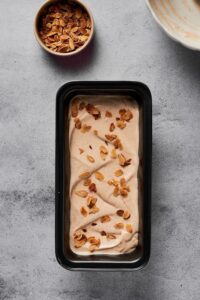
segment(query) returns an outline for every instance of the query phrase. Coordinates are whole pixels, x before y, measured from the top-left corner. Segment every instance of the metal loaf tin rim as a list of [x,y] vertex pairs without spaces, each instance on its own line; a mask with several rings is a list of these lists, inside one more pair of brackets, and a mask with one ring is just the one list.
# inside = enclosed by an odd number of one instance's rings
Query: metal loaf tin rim
[[[144,84],[139,82],[121,81],[83,81],[79,82],[70,82],[65,84],[58,90],[56,98],[56,142],[55,165],[56,169],[55,176],[55,249],[57,261],[65,268],[69,270],[79,270],[120,271],[128,271],[140,269],[148,263],[150,256],[150,245],[151,223],[151,172],[152,150],[152,98],[149,88]],[[90,261],[80,262],[72,262],[64,255],[64,230],[63,232],[64,214],[63,208],[64,200],[64,195],[63,191],[64,183],[64,159],[63,155],[64,131],[64,120],[63,115],[65,106],[66,96],[73,91],[82,91],[86,90],[89,91],[93,90],[98,91],[118,91],[133,91],[137,93],[143,98],[144,120],[143,122],[144,126],[143,130],[145,134],[144,139],[145,172],[144,195],[144,212],[143,216],[144,228],[144,245],[143,256],[138,260],[131,262],[123,261],[123,255],[121,255],[121,261],[118,262],[110,260],[110,262],[104,261],[93,262],[94,259]]]

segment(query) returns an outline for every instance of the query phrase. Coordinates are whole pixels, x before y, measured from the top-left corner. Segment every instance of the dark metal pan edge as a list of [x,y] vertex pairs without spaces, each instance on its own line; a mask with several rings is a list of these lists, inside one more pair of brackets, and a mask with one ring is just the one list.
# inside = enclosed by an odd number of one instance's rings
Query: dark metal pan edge
[[[147,86],[139,82],[122,81],[118,82],[114,81],[102,82],[88,82],[71,82],[63,85],[58,91],[56,99],[56,181],[55,179],[56,185],[55,189],[56,195],[56,199],[55,203],[56,207],[55,231],[56,243],[56,257],[59,263],[65,268],[72,270],[127,270],[140,269],[146,265],[150,256],[150,225],[151,221],[150,217],[151,211],[150,212],[151,202],[151,162],[152,140],[152,103],[150,91]],[[148,128],[146,128],[146,134],[148,138],[147,142],[148,154],[148,161],[147,167],[150,178],[148,184],[148,191],[145,192],[148,193],[148,201],[145,205],[145,209],[149,210],[148,216],[145,220],[145,236],[144,241],[145,245],[144,250],[144,254],[139,261],[132,263],[125,263],[122,261],[119,263],[99,263],[94,265],[86,263],[84,264],[74,264],[67,260],[62,249],[63,248],[62,233],[62,223],[63,219],[62,208],[62,181],[59,175],[63,172],[63,168],[61,156],[61,148],[62,148],[60,139],[62,136],[62,128],[60,128],[60,120],[64,106],[64,94],[74,88],[83,89],[87,88],[87,85],[96,89],[104,87],[106,89],[110,88],[115,89],[120,88],[121,89],[125,88],[137,90],[142,94],[145,99],[145,118],[147,118]]]

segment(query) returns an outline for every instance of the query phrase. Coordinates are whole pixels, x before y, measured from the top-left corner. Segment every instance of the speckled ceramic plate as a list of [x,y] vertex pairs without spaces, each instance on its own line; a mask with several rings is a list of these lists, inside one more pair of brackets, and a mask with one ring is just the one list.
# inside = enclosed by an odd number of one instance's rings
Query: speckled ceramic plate
[[153,16],[157,22],[171,38],[179,42],[188,48],[196,50],[200,50],[200,0],[146,0],[148,6]]

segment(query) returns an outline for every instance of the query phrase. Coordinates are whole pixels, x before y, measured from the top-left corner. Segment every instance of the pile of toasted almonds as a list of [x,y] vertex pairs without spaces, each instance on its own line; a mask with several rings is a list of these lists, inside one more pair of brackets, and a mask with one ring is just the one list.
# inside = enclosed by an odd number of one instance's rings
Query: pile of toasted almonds
[[60,1],[60,2],[50,6],[46,10],[42,17],[39,30],[39,34],[41,39],[45,45],[51,50],[55,52],[65,53],[72,52],[84,45],[88,39],[90,35],[91,31],[91,20],[87,12],[80,6],[76,4],[68,3],[68,1]]

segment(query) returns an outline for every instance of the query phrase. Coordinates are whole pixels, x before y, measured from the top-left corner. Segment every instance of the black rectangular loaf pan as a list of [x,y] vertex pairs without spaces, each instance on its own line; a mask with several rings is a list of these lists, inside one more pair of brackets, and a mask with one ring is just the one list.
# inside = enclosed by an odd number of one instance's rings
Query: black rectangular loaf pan
[[[147,86],[139,82],[108,81],[100,82],[71,82],[64,85],[60,88],[57,94],[56,105],[56,165],[55,192],[55,240],[56,256],[59,263],[65,268],[71,270],[133,270],[141,268],[148,262],[150,254],[150,238],[151,216],[151,179],[152,133],[152,103],[151,94]],[[68,141],[68,122],[66,122],[66,117],[68,113],[71,99],[78,95],[107,95],[128,95],[137,101],[142,110],[143,146],[143,160],[142,164],[143,170],[143,188],[142,207],[140,215],[140,237],[139,244],[135,251],[127,254],[113,255],[90,255],[86,256],[78,255],[71,251],[69,243],[70,207],[69,191],[70,173],[70,155]]]

